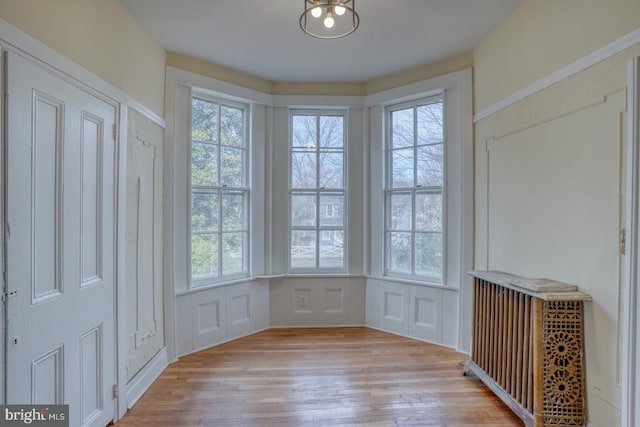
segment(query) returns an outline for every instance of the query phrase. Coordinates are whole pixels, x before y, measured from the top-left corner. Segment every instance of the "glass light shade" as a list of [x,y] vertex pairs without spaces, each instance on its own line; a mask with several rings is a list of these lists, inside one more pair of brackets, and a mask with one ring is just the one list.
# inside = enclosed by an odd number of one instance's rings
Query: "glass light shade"
[[314,2],[314,6],[311,10],[311,14],[314,18],[318,18],[320,17],[322,13],[322,9],[319,5],[319,1],[317,0]]
[[331,28],[334,26],[335,22],[335,21],[331,12],[328,12],[326,17],[324,20],[324,24],[326,28]]

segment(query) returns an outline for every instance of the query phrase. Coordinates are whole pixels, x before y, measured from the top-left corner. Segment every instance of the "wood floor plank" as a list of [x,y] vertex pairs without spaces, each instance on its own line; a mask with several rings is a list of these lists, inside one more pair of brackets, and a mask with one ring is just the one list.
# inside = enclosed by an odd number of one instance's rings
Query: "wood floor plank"
[[306,329],[275,329],[266,331],[184,357],[170,366],[116,426],[120,427],[169,426],[173,427],[212,426],[258,426],[262,427],[339,426],[395,427],[400,426],[492,427],[523,426],[522,422],[477,379],[462,376],[462,364],[468,357],[452,350],[366,328],[310,328]]

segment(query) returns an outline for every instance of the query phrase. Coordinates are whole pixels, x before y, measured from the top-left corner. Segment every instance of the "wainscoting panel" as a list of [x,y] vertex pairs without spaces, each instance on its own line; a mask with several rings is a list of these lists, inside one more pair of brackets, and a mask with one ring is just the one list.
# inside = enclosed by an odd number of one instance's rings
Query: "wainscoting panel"
[[196,290],[176,296],[176,343],[178,356],[182,356],[269,328],[269,297],[267,280],[258,279],[250,281],[201,290]]
[[373,278],[368,278],[366,285],[366,326],[388,332],[458,349],[460,345],[458,341],[459,331],[458,315],[459,311],[459,292],[455,289],[427,286]]
[[253,299],[251,293],[251,283],[244,283],[234,286],[226,287],[227,313],[228,339],[234,339],[254,332],[254,326]]
[[388,283],[384,282],[381,288],[381,315],[380,324],[382,329],[391,332],[406,336],[409,336],[409,285],[394,283]]
[[415,286],[411,286],[410,293],[409,320],[409,335],[427,341],[440,343],[442,340],[442,290],[424,287]]
[[224,287],[204,291],[198,294],[197,297],[192,299],[193,327],[193,349],[200,349],[208,347],[213,343],[223,342],[226,341],[227,335],[226,324],[227,326],[226,311],[226,295]]
[[365,321],[365,284],[363,278],[343,277],[283,277],[270,280],[270,309],[271,327],[323,326],[348,326],[363,325]]

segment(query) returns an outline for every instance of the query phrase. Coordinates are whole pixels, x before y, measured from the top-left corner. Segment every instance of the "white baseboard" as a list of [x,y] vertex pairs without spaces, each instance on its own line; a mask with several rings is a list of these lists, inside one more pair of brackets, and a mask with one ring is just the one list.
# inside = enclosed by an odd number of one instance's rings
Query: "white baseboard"
[[127,403],[127,408],[131,409],[153,383],[166,368],[169,365],[166,347],[163,347],[144,367],[126,386],[125,398]]

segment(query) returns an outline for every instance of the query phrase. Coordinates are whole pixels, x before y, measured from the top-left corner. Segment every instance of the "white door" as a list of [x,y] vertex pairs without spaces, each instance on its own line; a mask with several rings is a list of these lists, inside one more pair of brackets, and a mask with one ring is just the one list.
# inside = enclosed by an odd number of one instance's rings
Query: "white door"
[[7,243],[8,322],[7,327],[7,402],[18,404],[69,404],[71,426],[104,426],[114,417],[114,403],[111,390],[115,379],[114,296],[115,269],[114,256],[114,226],[115,144],[114,137],[115,107],[65,81],[41,66],[14,53],[8,55],[7,152],[7,217],[9,237]]

